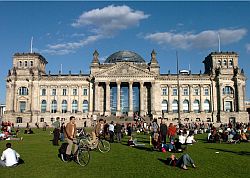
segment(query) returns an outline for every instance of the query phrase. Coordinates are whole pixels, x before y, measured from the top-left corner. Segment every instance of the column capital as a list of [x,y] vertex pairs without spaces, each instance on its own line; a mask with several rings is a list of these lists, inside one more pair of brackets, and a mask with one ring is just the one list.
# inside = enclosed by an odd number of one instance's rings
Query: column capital
[[140,81],[140,86],[143,86],[144,84],[144,82],[142,81]]
[[117,80],[119,81],[116,81],[117,86],[118,85],[121,85],[121,81]]
[[128,81],[129,85],[133,85],[134,81],[129,81],[129,83]]
[[110,85],[110,81],[106,81],[105,83],[106,85]]

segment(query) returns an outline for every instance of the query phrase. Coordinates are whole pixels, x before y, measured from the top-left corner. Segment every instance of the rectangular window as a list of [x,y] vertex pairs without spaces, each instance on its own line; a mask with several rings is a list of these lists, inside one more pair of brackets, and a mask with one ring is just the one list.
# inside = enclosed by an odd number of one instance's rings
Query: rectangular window
[[40,122],[44,122],[44,118],[40,118]]
[[204,88],[204,95],[207,96],[209,95],[209,89],[208,88]]
[[184,96],[188,96],[189,94],[188,88],[183,88],[183,94]]
[[44,96],[46,96],[46,89],[42,89],[41,91],[41,95]]
[[232,112],[232,102],[230,101],[226,101],[225,104],[225,111],[230,112]]
[[74,96],[77,95],[77,89],[73,89],[73,92],[72,93]]
[[26,102],[24,101],[20,101],[19,104],[20,108],[20,112],[24,112],[26,108]]
[[196,88],[194,90],[194,95],[198,96],[199,94],[199,90],[200,89]]
[[56,94],[56,89],[52,89],[52,96],[55,96]]
[[67,94],[67,89],[63,89],[62,94],[64,96],[68,95]]
[[83,90],[83,95],[86,96],[87,96],[88,92],[87,94],[87,89],[85,87]]
[[177,88],[173,88],[173,96],[177,96],[178,95],[178,91]]
[[162,95],[165,96],[167,95],[167,88],[162,88]]

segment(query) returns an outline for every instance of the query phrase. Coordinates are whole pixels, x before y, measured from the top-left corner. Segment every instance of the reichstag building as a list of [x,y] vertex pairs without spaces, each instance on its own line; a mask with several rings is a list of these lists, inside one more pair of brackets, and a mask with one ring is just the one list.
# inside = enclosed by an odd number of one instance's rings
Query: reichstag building
[[182,122],[220,122],[224,123],[233,122],[248,122],[248,115],[246,111],[245,100],[246,92],[246,78],[243,70],[238,67],[238,54],[234,52],[212,52],[203,60],[204,66],[204,73],[193,74],[189,71],[180,71],[178,75],[169,73],[165,74],[160,74],[160,67],[154,49],[151,53],[151,58],[148,63],[137,53],[130,51],[122,51],[116,52],[111,55],[101,64],[98,57],[98,52],[94,51],[89,74],[85,74],[81,72],[78,74],[63,74],[59,71],[57,75],[46,72],[47,61],[41,54],[35,53],[16,53],[13,57],[13,66],[9,71],[6,80],[6,111],[4,116],[4,120],[13,122],[23,126],[27,123],[33,124],[46,122],[50,124],[57,118],[67,122],[70,116],[73,115],[77,118],[77,124],[91,125],[92,121],[101,117],[112,118],[132,118],[135,114],[145,118],[163,118],[169,122],[177,122],[178,118]]

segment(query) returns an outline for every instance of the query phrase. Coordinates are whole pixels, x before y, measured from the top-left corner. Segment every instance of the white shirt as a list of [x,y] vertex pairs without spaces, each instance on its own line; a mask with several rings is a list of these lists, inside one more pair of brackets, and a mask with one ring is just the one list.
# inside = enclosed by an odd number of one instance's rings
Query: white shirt
[[185,144],[186,138],[185,136],[181,135],[179,137],[179,142],[183,144]]
[[109,131],[115,132],[114,131],[114,125],[113,124],[109,124]]
[[16,151],[10,148],[7,148],[7,149],[3,151],[1,158],[2,161],[6,160],[5,161],[5,165],[8,166],[13,166],[13,165],[18,163],[18,159],[20,156]]
[[192,136],[188,136],[186,139],[186,143],[188,144],[192,144],[194,141],[194,137]]

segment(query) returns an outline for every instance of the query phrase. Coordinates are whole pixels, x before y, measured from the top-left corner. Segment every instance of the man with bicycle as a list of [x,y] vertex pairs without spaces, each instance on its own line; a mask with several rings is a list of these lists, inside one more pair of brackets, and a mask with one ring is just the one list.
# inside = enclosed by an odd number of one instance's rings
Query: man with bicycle
[[[70,117],[70,122],[68,123],[67,124],[65,128],[65,132],[64,133],[65,139],[68,143],[68,145],[66,151],[66,155],[67,159],[70,159],[70,157],[72,149],[73,144],[76,143],[76,136],[77,131],[75,121],[75,117],[73,116]],[[75,144],[74,149],[74,155],[75,153],[76,152],[78,147],[77,144]]]

